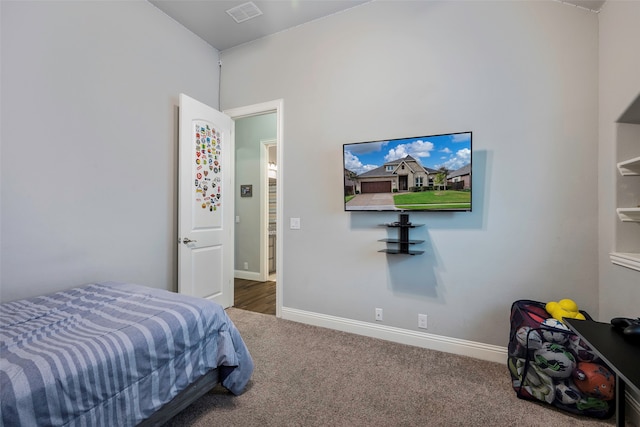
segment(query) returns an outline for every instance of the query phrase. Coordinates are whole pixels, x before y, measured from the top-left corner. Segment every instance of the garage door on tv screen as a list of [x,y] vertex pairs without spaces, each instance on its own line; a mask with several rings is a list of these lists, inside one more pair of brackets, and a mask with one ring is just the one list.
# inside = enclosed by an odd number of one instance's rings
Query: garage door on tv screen
[[448,134],[420,136],[396,139],[349,143],[343,145],[344,181],[344,211],[455,211],[470,212],[472,208],[472,132],[458,132]]

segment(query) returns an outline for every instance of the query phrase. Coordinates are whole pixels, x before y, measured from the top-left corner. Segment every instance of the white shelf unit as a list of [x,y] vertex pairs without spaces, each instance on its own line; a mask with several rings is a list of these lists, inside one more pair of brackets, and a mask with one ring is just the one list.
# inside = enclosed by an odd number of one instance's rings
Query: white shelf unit
[[618,208],[617,211],[620,221],[625,222],[640,222],[640,208]]
[[628,253],[614,252],[610,254],[610,258],[612,263],[618,265],[628,268],[640,271],[640,254],[634,253]]
[[618,221],[616,225],[615,236],[615,251],[610,253],[610,259],[613,264],[640,271],[640,94],[618,120],[617,129],[616,145],[618,156],[617,168],[619,173],[616,182],[616,196]]
[[617,166],[619,171],[622,176],[636,176],[640,175],[640,156],[635,158],[618,163]]

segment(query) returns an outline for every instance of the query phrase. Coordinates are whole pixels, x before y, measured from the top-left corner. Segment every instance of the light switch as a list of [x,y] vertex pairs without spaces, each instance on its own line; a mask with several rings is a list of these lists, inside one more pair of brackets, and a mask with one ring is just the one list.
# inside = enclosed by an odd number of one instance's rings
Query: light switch
[[240,223],[240,216],[236,216],[235,218],[235,222],[238,223]]
[[300,218],[292,218],[294,217],[290,218],[290,229],[301,229]]

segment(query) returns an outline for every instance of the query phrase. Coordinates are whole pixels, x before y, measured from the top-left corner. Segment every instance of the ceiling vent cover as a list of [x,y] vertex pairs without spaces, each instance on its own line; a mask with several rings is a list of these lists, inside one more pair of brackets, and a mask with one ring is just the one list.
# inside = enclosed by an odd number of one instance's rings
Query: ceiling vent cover
[[237,23],[240,23],[248,20],[254,18],[263,14],[261,10],[252,2],[248,2],[232,8],[226,11]]

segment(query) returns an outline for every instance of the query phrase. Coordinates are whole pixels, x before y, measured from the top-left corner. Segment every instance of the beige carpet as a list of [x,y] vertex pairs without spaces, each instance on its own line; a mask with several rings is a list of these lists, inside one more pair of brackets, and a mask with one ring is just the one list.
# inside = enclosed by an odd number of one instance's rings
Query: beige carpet
[[232,308],[227,311],[241,333],[254,359],[256,367],[247,391],[242,396],[232,396],[221,387],[207,394],[169,422],[170,426],[465,426],[536,426],[553,427],[576,426],[615,426],[615,419],[601,420],[572,415],[549,406],[519,399],[513,390],[506,365],[438,352],[287,321],[275,317]]

